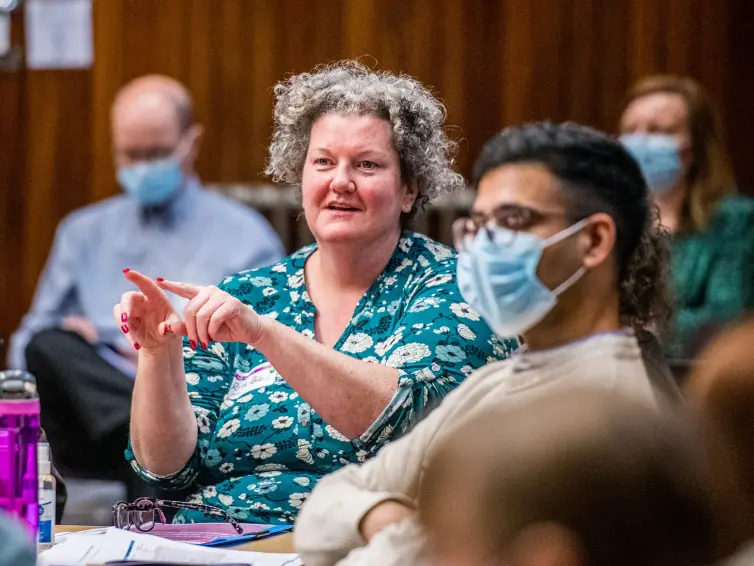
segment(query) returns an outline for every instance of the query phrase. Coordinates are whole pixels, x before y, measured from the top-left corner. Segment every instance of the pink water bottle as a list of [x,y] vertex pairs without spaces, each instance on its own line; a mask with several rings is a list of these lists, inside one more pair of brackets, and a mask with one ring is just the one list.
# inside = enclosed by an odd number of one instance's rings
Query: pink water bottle
[[18,370],[7,370],[0,373],[0,508],[27,524],[31,537],[36,540],[39,520],[38,495],[37,447],[40,430],[40,406],[34,377],[27,372]]

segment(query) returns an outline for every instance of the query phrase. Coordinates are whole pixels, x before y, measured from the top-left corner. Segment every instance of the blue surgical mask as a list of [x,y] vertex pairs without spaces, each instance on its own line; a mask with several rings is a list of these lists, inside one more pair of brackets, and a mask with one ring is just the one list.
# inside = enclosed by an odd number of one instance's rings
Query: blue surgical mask
[[583,266],[554,290],[550,290],[538,279],[536,272],[542,252],[546,248],[575,234],[587,224],[586,218],[547,239],[525,232],[516,232],[500,227],[491,228],[491,235],[482,229],[473,237],[469,236],[464,250],[459,254],[457,270],[459,288],[465,301],[478,312],[498,336],[505,337],[517,336],[529,330],[543,319],[557,303],[557,297],[579,280],[586,271]]
[[657,194],[662,194],[676,184],[682,175],[683,168],[680,156],[680,145],[678,139],[674,136],[662,134],[628,134],[620,137],[621,142],[638,163],[651,191]]
[[126,193],[134,198],[142,205],[151,206],[165,203],[173,197],[179,189],[183,181],[183,174],[180,163],[174,156],[169,158],[153,161],[141,162],[131,166],[118,168],[117,176],[118,182]]

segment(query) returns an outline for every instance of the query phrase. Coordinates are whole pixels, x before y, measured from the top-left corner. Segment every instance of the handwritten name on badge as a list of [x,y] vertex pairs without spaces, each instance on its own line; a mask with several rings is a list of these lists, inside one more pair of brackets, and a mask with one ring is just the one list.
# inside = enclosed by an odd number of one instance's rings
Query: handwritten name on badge
[[227,395],[229,399],[236,399],[251,391],[274,384],[278,375],[277,372],[268,361],[255,367],[248,372],[241,372],[236,370],[233,381]]

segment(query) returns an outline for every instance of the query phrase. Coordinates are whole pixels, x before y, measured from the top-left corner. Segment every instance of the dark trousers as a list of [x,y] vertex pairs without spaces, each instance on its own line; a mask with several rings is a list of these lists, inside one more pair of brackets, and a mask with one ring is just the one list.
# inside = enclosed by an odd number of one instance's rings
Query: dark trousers
[[99,356],[95,348],[75,333],[58,329],[49,329],[34,335],[26,349],[27,368],[36,378],[40,397],[42,426],[46,431],[57,466],[63,475],[123,481],[126,485],[129,500],[141,496],[161,495],[141,481],[125,459],[124,453],[128,439],[128,428],[133,380]]

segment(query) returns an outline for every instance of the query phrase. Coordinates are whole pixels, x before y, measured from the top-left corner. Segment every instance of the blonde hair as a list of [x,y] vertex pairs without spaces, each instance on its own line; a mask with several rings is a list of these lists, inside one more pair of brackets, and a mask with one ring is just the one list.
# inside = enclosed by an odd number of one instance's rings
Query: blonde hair
[[683,98],[686,108],[688,129],[690,133],[693,162],[688,172],[687,179],[688,193],[679,218],[679,232],[693,232],[705,229],[719,202],[723,197],[735,191],[735,180],[725,145],[723,127],[717,110],[698,83],[691,78],[668,75],[656,75],[642,78],[629,92],[621,108],[621,115],[632,101],[656,93],[670,93],[679,95]]

